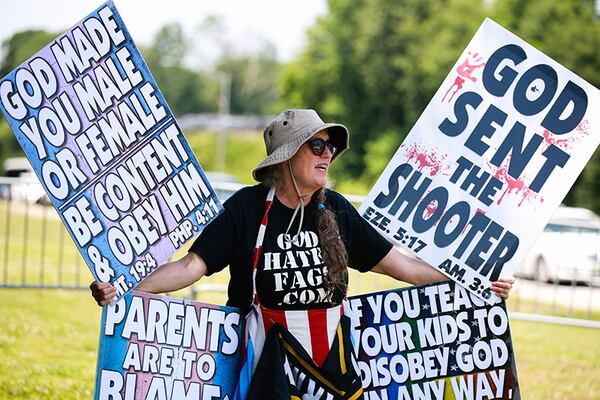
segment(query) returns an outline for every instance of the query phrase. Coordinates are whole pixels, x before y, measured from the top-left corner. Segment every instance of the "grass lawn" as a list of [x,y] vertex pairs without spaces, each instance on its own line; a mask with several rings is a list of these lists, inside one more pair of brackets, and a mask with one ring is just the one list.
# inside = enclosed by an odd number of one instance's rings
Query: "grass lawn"
[[0,289],[0,372],[0,399],[88,399],[93,397],[93,391],[101,309],[94,303],[89,295],[82,291],[15,289]]
[[[99,328],[100,311],[86,291],[7,289],[0,289],[0,379],[0,399],[73,399],[92,398]],[[518,321],[512,321],[511,326],[523,399],[534,400],[568,399],[589,400],[600,398],[600,330],[568,327]],[[203,294],[198,298],[204,301],[218,302],[221,295]]]
[[510,321],[519,378],[523,399],[544,399],[548,400],[559,399],[587,400],[600,399],[600,329],[560,326],[520,321]]

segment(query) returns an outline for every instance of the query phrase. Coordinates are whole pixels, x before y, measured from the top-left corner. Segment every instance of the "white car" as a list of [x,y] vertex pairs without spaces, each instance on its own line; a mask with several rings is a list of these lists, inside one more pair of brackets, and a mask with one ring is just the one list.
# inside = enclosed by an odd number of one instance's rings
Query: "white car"
[[12,183],[11,192],[11,199],[14,201],[26,201],[30,203],[50,204],[50,201],[44,189],[36,175],[32,172],[26,172],[19,175],[19,182]]
[[546,282],[565,282],[563,281],[596,285],[600,284],[600,217],[588,209],[561,206],[557,210],[520,266],[517,271],[517,276],[535,279]]
[[3,183],[5,186],[2,191],[2,197],[9,198],[14,201],[24,201],[29,203],[52,204],[38,178],[34,172],[27,158],[23,157],[7,158],[4,162],[4,169],[6,176],[11,179]]

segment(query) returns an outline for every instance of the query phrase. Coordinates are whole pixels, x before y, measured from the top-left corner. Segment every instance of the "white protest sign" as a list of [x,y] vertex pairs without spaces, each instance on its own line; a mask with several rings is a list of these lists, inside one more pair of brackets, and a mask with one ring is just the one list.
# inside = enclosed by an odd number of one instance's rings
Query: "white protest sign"
[[489,289],[491,280],[511,276],[600,143],[600,117],[596,111],[600,109],[600,91],[491,20],[486,19],[434,96],[370,192],[360,210],[361,214],[383,234],[395,243],[413,250],[420,257],[468,289],[491,302],[495,296]]
[[0,106],[41,182],[96,279],[113,284],[121,295],[134,287],[221,212],[222,208],[125,26],[113,3],[107,2],[22,64],[0,81]]

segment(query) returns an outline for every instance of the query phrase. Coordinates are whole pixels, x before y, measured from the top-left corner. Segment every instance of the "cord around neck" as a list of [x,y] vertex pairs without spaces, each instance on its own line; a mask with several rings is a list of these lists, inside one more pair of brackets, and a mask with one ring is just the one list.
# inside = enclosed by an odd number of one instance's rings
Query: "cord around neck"
[[301,231],[304,217],[304,196],[302,196],[300,192],[296,181],[290,161],[288,160],[287,165],[288,163],[289,170],[295,190],[299,200],[285,233],[287,237],[292,226],[298,211],[300,211],[300,219],[298,229],[296,234],[291,238],[292,244],[298,240],[300,232]]

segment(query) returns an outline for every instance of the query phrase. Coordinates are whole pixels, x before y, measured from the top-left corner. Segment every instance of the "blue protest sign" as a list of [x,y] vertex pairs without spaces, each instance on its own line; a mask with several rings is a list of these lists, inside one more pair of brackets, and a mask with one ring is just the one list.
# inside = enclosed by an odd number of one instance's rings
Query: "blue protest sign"
[[219,306],[175,298],[132,291],[115,303],[103,308],[96,378],[95,399],[171,399],[190,398],[206,400],[217,399],[232,399],[237,384],[240,359],[242,318],[240,310],[230,307]]
[[133,288],[222,211],[222,207],[133,41],[113,3],[108,1],[2,79],[0,83],[0,107],[17,137],[47,193],[96,279],[116,285],[120,296]]

